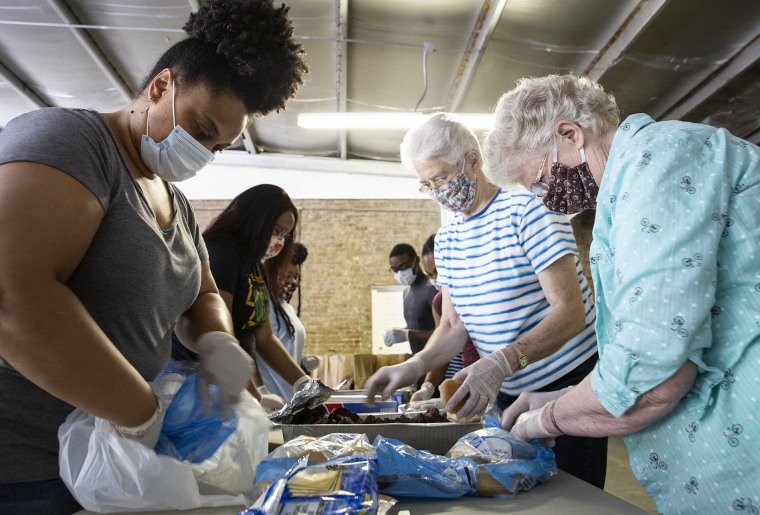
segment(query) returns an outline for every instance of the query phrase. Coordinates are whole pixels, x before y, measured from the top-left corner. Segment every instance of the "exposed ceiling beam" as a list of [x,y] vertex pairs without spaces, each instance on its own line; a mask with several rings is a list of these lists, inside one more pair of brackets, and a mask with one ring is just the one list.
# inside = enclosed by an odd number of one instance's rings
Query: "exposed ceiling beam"
[[598,81],[621,57],[670,0],[641,0],[634,8],[629,15],[615,32],[608,42],[598,53],[587,68],[583,71],[583,75]]
[[247,126],[243,131],[241,135],[242,143],[245,149],[248,154],[257,154],[258,150],[252,137],[250,131]]
[[[132,92],[114,70],[101,51],[94,43],[87,33],[80,29],[69,27],[69,30],[116,89],[124,98],[128,103],[132,98]],[[76,25],[78,22],[67,6],[58,0],[48,0],[48,3],[58,16],[62,20],[68,25]]]
[[[348,45],[347,41],[348,7],[348,0],[335,0],[336,45],[335,52],[336,68],[335,72],[336,90],[336,110],[339,112],[346,112],[347,106],[347,53]],[[339,158],[343,160],[347,159],[347,133],[346,129],[338,129],[338,144],[337,153]]]
[[219,166],[242,167],[246,169],[266,169],[342,173],[391,177],[398,177],[417,178],[414,174],[402,166],[399,162],[359,159],[338,160],[331,157],[317,157],[287,154],[265,153],[251,155],[241,151],[226,151],[217,157],[208,167]]
[[459,65],[455,79],[446,102],[446,112],[456,112],[460,107],[488,43],[508,0],[484,0],[478,17],[472,31],[462,59]]
[[748,68],[760,60],[760,34],[757,34],[751,41],[732,55],[719,68],[707,70],[701,74],[695,74],[696,80],[683,87],[671,92],[667,99],[669,103],[660,102],[659,105],[664,105],[657,117],[663,119],[680,119],[721,89],[734,78],[740,75]]
[[12,89],[33,106],[36,108],[48,107],[50,105],[45,101],[31,88],[2,63],[0,61],[0,77],[8,83]]

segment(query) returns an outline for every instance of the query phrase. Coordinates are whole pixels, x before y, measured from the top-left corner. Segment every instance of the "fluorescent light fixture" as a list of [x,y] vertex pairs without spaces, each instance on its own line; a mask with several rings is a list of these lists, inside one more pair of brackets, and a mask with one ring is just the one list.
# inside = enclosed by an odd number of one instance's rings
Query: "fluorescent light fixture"
[[[316,129],[408,129],[425,121],[433,113],[403,112],[333,112],[329,113],[299,113],[297,119],[298,125],[303,128]],[[493,115],[489,113],[451,113],[454,117],[472,129],[488,129],[492,126]]]

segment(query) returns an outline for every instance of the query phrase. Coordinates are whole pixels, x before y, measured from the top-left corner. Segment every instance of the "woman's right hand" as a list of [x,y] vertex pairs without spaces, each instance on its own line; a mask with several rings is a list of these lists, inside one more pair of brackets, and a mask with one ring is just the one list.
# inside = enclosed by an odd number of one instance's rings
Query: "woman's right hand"
[[150,449],[154,449],[159,440],[165,414],[165,408],[162,400],[160,396],[156,396],[157,406],[153,414],[149,419],[138,426],[134,427],[126,427],[114,424],[117,433],[121,436],[138,442]]
[[419,378],[425,374],[426,370],[424,361],[417,354],[406,361],[396,365],[382,367],[364,382],[364,387],[367,391],[367,403],[374,406],[375,396],[379,394],[384,399],[388,399],[393,392],[402,387],[416,383]]
[[435,391],[435,386],[430,382],[424,382],[418,391],[413,394],[410,399],[410,402],[416,402],[423,401],[431,399],[433,394]]
[[257,391],[261,397],[260,402],[261,405],[268,414],[279,410],[285,406],[286,402],[281,396],[270,392],[266,385],[257,388]]

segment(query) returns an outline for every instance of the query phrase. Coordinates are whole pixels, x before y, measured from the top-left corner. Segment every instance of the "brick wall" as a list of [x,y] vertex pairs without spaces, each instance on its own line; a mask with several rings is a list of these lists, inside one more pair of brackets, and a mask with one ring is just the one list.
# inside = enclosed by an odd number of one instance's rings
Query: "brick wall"
[[[440,212],[436,204],[428,200],[293,200],[299,210],[298,239],[308,248],[309,256],[303,267],[301,319],[307,329],[306,352],[315,354],[338,353],[363,353],[371,351],[371,285],[396,284],[388,268],[388,253],[394,244],[404,242],[413,245],[419,253],[426,238],[439,228]],[[229,201],[209,200],[196,200],[192,203],[202,230],[227,205]]]

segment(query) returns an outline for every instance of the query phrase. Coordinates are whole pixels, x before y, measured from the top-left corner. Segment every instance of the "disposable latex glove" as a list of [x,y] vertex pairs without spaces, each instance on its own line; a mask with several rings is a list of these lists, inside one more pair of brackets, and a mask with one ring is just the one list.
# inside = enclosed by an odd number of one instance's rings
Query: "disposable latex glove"
[[317,369],[321,361],[319,357],[315,355],[306,355],[302,357],[301,366],[309,373]]
[[307,375],[303,375],[292,384],[294,392],[294,394],[300,391],[308,382],[311,378]]
[[560,390],[545,392],[522,392],[515,401],[503,411],[501,419],[501,425],[504,429],[509,431],[513,426],[520,415],[531,410],[535,410],[560,397],[572,389],[574,387],[570,386]]
[[261,386],[257,388],[257,390],[261,397],[260,403],[261,405],[267,413],[271,413],[280,409],[285,405],[285,400],[278,395],[270,392],[266,386]]
[[382,367],[365,381],[364,387],[367,391],[367,403],[374,406],[375,395],[380,394],[383,399],[388,399],[393,392],[400,388],[416,383],[418,379],[428,371],[428,367],[419,355],[415,355],[406,361],[400,364]]
[[429,382],[424,382],[418,391],[415,392],[410,398],[410,402],[415,402],[429,400],[432,396],[435,390],[435,388],[433,384]]
[[199,355],[198,382],[204,407],[207,411],[211,409],[211,403],[209,385],[217,385],[223,416],[227,415],[231,406],[237,401],[240,393],[245,387],[251,378],[254,366],[251,357],[242,349],[234,336],[223,332],[214,331],[205,333],[200,336],[196,345]]
[[408,336],[409,330],[404,328],[392,328],[387,330],[384,336],[384,341],[385,345],[389,347],[397,343],[408,341]]
[[544,421],[548,416],[544,413],[552,408],[554,401],[544,405],[540,408],[522,413],[518,418],[516,422],[509,432],[514,436],[527,442],[533,439],[542,439],[547,440],[550,447],[554,447],[554,438],[561,435],[561,433],[550,431]]
[[135,427],[129,427],[114,425],[117,432],[123,437],[139,442],[149,449],[154,449],[159,439],[165,413],[165,409],[164,404],[160,397],[156,396],[158,402],[158,406],[151,417],[146,421],[140,425]]
[[447,411],[452,412],[459,402],[468,397],[465,403],[455,414],[457,418],[469,418],[484,413],[494,402],[499,392],[504,379],[511,376],[513,372],[506,357],[502,351],[496,351],[461,370],[453,378],[457,380],[464,380],[463,384],[450,399],[446,407]]

